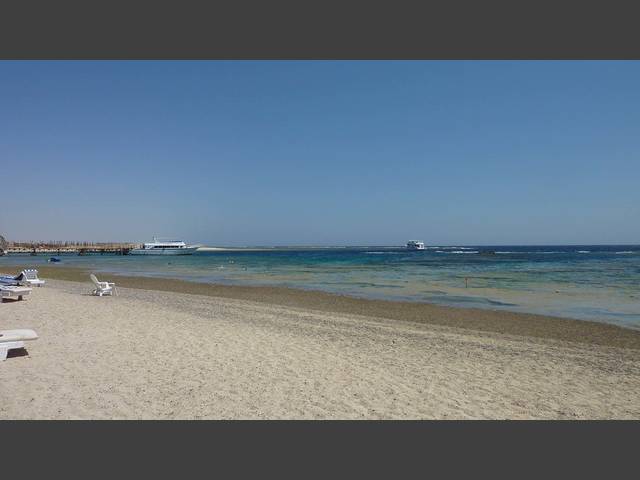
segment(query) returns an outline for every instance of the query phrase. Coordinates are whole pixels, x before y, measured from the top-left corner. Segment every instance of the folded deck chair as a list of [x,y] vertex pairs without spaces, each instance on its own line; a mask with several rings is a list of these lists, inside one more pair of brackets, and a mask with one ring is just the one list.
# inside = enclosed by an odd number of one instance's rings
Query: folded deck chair
[[6,360],[9,350],[14,349],[24,348],[25,346],[24,342],[34,340],[38,338],[38,335],[33,330],[25,329],[18,329],[14,330],[0,330],[0,361]]
[[6,296],[6,298],[16,297],[20,300],[23,300],[23,297],[31,293],[32,289],[29,287],[17,285],[11,285],[4,283],[0,283],[0,304]]
[[114,291],[117,294],[115,287],[115,283],[106,282],[102,282],[98,281],[98,280],[94,274],[91,274],[90,277],[95,286],[95,288],[91,294],[99,296],[108,295],[113,295]]

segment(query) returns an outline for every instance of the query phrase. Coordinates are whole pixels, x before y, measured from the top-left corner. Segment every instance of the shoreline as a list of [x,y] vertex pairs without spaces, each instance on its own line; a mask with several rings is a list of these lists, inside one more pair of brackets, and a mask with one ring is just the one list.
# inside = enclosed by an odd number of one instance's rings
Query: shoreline
[[[640,349],[640,331],[611,324],[592,321],[489,309],[453,307],[417,302],[367,299],[318,291],[276,286],[244,286],[200,283],[191,281],[135,276],[125,276],[113,274],[101,274],[100,279],[115,281],[118,287],[201,295],[256,302],[266,304],[332,313],[347,314],[464,329],[479,332],[503,334],[611,347]],[[89,289],[88,270],[79,268],[41,266],[39,270],[41,278],[87,283]]]

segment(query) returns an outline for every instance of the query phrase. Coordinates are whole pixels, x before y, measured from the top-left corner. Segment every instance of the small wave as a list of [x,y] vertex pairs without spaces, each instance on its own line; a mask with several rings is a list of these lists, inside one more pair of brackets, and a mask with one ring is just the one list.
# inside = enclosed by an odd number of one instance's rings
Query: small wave
[[476,254],[480,252],[476,251],[462,250],[458,250],[456,251],[452,251],[448,253],[457,254]]
[[[494,253],[499,254],[554,254],[567,253],[569,252],[551,251],[497,251]],[[581,251],[578,253],[591,253],[588,251]]]
[[618,251],[620,252],[615,252],[615,254],[631,254],[635,252],[632,251]]
[[590,253],[590,251],[582,250],[581,250],[576,253],[583,253],[581,254]]
[[406,252],[390,251],[368,251],[363,253],[367,254],[371,254],[382,255],[382,254],[387,255],[400,255],[405,253]]

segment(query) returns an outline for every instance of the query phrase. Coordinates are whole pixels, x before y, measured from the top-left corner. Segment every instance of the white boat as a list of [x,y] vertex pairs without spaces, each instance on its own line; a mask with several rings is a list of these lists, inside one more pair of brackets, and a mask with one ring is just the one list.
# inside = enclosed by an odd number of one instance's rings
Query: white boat
[[424,242],[413,240],[411,240],[407,242],[406,248],[409,250],[425,250],[425,246]]
[[136,248],[129,251],[129,255],[189,255],[195,253],[201,245],[188,245],[181,241],[159,241],[155,236],[153,242],[143,244],[141,248]]

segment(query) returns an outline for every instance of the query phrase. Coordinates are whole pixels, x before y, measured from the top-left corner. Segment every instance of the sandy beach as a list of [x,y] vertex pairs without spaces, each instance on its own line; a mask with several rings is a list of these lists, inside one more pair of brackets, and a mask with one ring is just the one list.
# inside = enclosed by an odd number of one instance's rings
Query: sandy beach
[[26,301],[5,301],[0,307],[0,329],[33,328],[41,338],[27,345],[28,354],[15,355],[0,364],[0,419],[516,419],[605,419],[640,418],[640,332],[603,324],[531,315],[368,300],[286,289],[212,286],[156,279],[104,276],[118,283],[118,297],[90,297],[91,286],[81,270],[42,268],[41,275],[48,279],[46,287],[36,289]]

